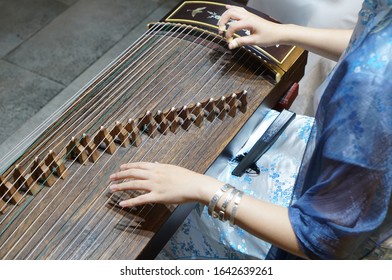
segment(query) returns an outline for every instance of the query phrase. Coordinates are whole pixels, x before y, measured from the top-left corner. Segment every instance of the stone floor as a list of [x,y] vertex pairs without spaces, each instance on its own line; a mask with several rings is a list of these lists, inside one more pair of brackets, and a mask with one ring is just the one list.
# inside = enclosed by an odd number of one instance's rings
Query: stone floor
[[[0,0],[0,174],[10,160],[9,155],[14,153],[15,146],[19,152],[29,145],[29,136],[35,129],[45,123],[45,120],[60,108],[104,68],[145,32],[148,23],[160,20],[180,1],[176,0],[20,0]],[[28,140],[19,146],[19,141]],[[247,1],[236,1],[243,3]]]
[[145,32],[147,23],[159,20],[180,1],[176,0],[16,0],[0,0],[0,163],[6,154],[18,143],[77,92],[115,58]]

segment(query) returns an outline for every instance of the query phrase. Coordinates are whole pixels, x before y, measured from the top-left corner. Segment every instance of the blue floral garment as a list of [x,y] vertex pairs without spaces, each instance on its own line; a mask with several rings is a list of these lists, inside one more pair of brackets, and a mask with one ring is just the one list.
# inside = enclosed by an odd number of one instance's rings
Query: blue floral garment
[[[296,116],[272,147],[257,161],[258,172],[246,173],[240,177],[230,175],[239,162],[234,158],[229,161],[219,174],[218,179],[231,184],[235,186],[246,194],[281,206],[288,207],[291,201],[294,185],[306,146],[311,132],[314,119],[306,116]],[[156,259],[264,259],[271,248],[270,244],[250,234],[237,226],[231,227],[228,222],[223,222],[218,219],[213,219],[208,213],[207,208],[193,210]],[[278,112],[271,110],[255,130],[242,148],[238,151],[237,155],[241,155],[249,151],[277,116]]]
[[[296,174],[295,167],[299,167],[298,158],[302,158],[302,150],[297,148],[293,149],[292,145],[306,142],[311,125],[311,119],[298,117],[291,127],[260,160],[260,176],[254,177],[246,175],[238,179],[228,176],[236,163],[230,162],[220,179],[232,183],[249,195],[284,206],[289,206],[289,216],[302,250],[311,258],[333,259],[344,258],[352,259],[365,258],[392,259],[392,209],[391,205],[392,159],[392,81],[390,77],[392,50],[391,43],[392,37],[391,14],[392,0],[366,0],[360,13],[360,18],[347,51],[320,90],[323,95],[303,161],[294,189],[293,199],[289,202]],[[218,220],[212,219],[204,208],[201,214],[193,211],[157,258],[220,258],[235,259],[260,258],[278,259],[283,258],[291,259],[295,257],[259,239],[236,227],[232,228]],[[288,151],[296,151],[287,167]]]
[[[391,258],[390,251],[388,256],[387,249],[391,247],[392,225],[392,89],[392,0],[366,0],[360,13],[360,18],[352,38],[350,46],[325,84],[325,88],[316,117],[316,123],[312,132],[315,140],[314,145],[308,145],[303,165],[294,190],[293,204],[289,208],[289,217],[301,247],[308,257],[318,259],[358,259],[368,257],[371,252],[377,252],[379,258]],[[268,258],[287,258],[294,257],[274,247],[270,252]]]

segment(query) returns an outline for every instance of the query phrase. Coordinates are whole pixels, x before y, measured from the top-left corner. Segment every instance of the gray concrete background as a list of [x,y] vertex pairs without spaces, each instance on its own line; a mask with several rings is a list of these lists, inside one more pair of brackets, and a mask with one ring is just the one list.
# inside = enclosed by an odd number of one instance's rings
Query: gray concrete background
[[[145,32],[148,23],[158,21],[180,2],[179,0],[0,0],[0,174],[33,141],[50,123],[45,121],[51,116],[59,116],[65,104],[110,63]],[[247,2],[239,0],[240,4]]]
[[0,171],[7,163],[9,153],[16,154],[12,149],[23,150],[23,145],[19,146],[18,143],[27,137],[40,126],[43,131],[42,123],[59,108],[146,31],[147,23],[159,20],[177,4],[179,0],[15,0],[0,0]]

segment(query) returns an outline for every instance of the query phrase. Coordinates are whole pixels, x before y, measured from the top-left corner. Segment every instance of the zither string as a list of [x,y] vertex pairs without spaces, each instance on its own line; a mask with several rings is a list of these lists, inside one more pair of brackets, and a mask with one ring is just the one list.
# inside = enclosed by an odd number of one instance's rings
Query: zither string
[[[88,112],[85,113],[81,116],[80,116],[78,120],[82,119],[85,114],[88,114]],[[59,140],[60,136],[53,142],[59,142],[56,140]],[[71,133],[73,133],[74,129],[75,131],[77,127],[75,127]],[[98,107],[100,109],[104,104],[103,104]],[[101,99],[105,98],[105,96],[102,96]],[[116,102],[114,101],[116,100],[112,101],[112,103]],[[91,120],[91,123],[93,120],[95,119]],[[76,123],[79,121],[75,121]],[[83,131],[78,132],[80,133]],[[57,147],[56,145],[54,148]],[[9,198],[8,203],[10,200]],[[88,104],[84,105],[87,106],[87,105]],[[35,170],[31,171],[34,172],[34,171]],[[118,97],[119,98],[122,96]],[[123,79],[125,79],[124,77]],[[59,143],[58,145],[60,145]],[[26,170],[25,172],[27,172]]]
[[[132,111],[134,109],[129,110]],[[174,70],[175,69],[171,70],[174,71]],[[126,107],[125,105],[124,107]],[[127,90],[128,90],[128,89],[127,88]],[[140,112],[139,111],[139,113],[140,113]]]
[[[184,131],[184,133],[185,133],[185,132]],[[178,138],[177,137],[177,139],[178,139]],[[86,236],[86,238],[87,238],[87,237]],[[82,258],[83,258],[83,257],[82,256]]]
[[[131,225],[133,223],[129,223],[129,225],[124,229],[123,229],[121,234],[116,238],[117,240],[122,237],[122,235],[127,234],[128,234],[128,229]],[[165,158],[170,152],[177,144],[180,140],[180,138],[176,138],[176,143],[173,144],[171,149],[167,151],[165,156],[161,157],[161,159]],[[123,247],[123,250],[125,250],[124,247],[126,247],[126,246],[118,246],[116,250],[112,253],[111,257],[113,257],[118,251],[121,247]],[[257,80],[258,76],[256,76],[250,84],[246,85],[247,86],[246,90],[248,90],[255,81]],[[255,76],[259,71],[262,66],[260,64],[259,68],[254,72]],[[152,207],[151,207],[149,211],[146,213],[145,217],[147,216],[150,211],[151,211]],[[86,255],[86,252],[82,257],[81,259],[84,259]],[[243,85],[246,81],[245,77],[242,83]],[[185,134],[187,133],[185,130],[180,133]],[[157,158],[158,153],[156,153],[154,157]],[[181,166],[181,162],[175,164]],[[98,237],[95,239],[97,244]],[[183,158],[183,159],[187,157],[186,154]],[[200,151],[204,148],[200,147]],[[90,255],[94,253],[95,251],[90,253]],[[135,230],[138,229],[136,225]],[[262,73],[261,72],[260,76],[264,74]],[[197,164],[193,165],[197,167]],[[122,219],[121,220],[117,222],[120,223]],[[107,227],[106,226],[104,230],[106,230]],[[144,205],[143,208],[140,212],[144,209]],[[118,199],[121,200],[121,197]],[[227,79],[225,83],[227,83]],[[123,208],[119,209],[122,210]],[[90,249],[91,247],[87,248]],[[101,257],[99,258],[102,258],[102,254]],[[161,156],[161,155],[162,154],[158,155]],[[131,242],[131,241],[132,240],[128,241]],[[156,204],[151,204],[154,205]]]
[[[81,219],[80,218],[80,220],[81,220]],[[65,238],[64,239],[65,241]]]
[[[92,99],[81,108],[82,109],[83,109],[89,105],[89,103],[95,102],[96,103],[100,104],[100,107],[104,105],[105,104],[101,104],[101,102],[97,102],[105,98],[105,96],[103,95],[98,95],[100,99],[96,100]],[[65,131],[52,142],[57,143],[59,143],[54,146],[55,149],[61,142],[59,140],[61,136],[65,133]],[[45,143],[43,141],[41,144],[36,147],[35,148],[35,149],[30,152],[30,156],[31,155],[37,150],[42,147]],[[74,122],[77,123],[78,123],[80,119],[81,119],[90,112],[87,111]],[[5,180],[9,180],[11,175],[11,173],[9,173]],[[115,77],[117,78],[110,82],[113,83],[120,77]],[[65,125],[63,124],[57,129],[59,130]],[[71,133],[76,130],[78,126],[76,126]],[[32,163],[28,166],[28,168],[31,167]],[[25,171],[26,173],[21,175],[26,175],[27,172]],[[1,199],[2,199],[5,197],[3,196]],[[18,180],[19,178],[15,179]],[[111,73],[107,74],[110,75],[110,74]],[[31,171],[34,172],[34,171],[35,170]]]
[[[177,72],[177,74],[167,81],[165,85],[161,87],[161,89],[150,99],[155,101],[155,103],[160,105],[162,108],[161,101],[167,96],[168,96],[171,91],[161,98],[161,100],[156,101],[159,95],[163,90],[165,88],[175,82],[172,87],[172,89],[183,80],[185,75],[181,79],[177,80],[176,79],[181,73],[181,72]],[[108,118],[106,124],[113,123],[116,119],[126,118],[118,116],[124,115],[125,111],[128,107],[128,105],[120,104],[116,111],[116,113]],[[197,59],[197,48],[194,48],[191,52],[187,52],[183,60],[188,60],[188,57],[192,55],[196,51],[196,55],[190,59],[187,65],[190,65],[193,61]],[[157,82],[149,92],[152,93],[155,88],[159,87],[164,80]],[[146,88],[156,81],[152,80],[147,84],[140,90],[141,94]],[[180,67],[180,64],[171,68],[173,70],[168,74],[175,73],[176,69]],[[165,67],[169,68],[174,63],[174,59]],[[148,95],[145,95],[140,101],[146,100],[147,96]],[[129,86],[123,91],[127,91],[131,89],[131,86]],[[203,40],[205,41],[211,36],[209,35]],[[199,39],[201,35],[193,41],[194,42]],[[130,111],[137,109],[136,105],[133,110],[132,108]],[[136,88],[138,89],[133,89],[134,92],[140,88]],[[196,63],[192,69],[198,65]],[[132,100],[128,100],[128,102],[132,103]],[[146,109],[148,107],[143,107]],[[140,111],[139,113],[141,113],[141,109]]]
[[[171,81],[169,81],[168,83],[169,85]],[[174,79],[175,79],[175,77],[171,78]],[[191,68],[191,70],[192,70],[192,69]],[[190,72],[191,72],[191,71],[190,70]],[[175,87],[175,86],[174,85],[174,87]],[[154,98],[154,97],[153,96],[153,98]],[[126,106],[125,105],[125,107],[126,107]]]
[[[73,240],[75,241],[78,237],[84,230],[88,225],[87,223],[83,229],[79,231],[79,235],[74,238]],[[100,223],[104,221],[104,218],[108,212],[106,212],[105,216],[101,218],[99,223],[95,227],[95,228],[99,226]],[[100,235],[104,233],[104,230],[100,230],[100,234],[99,235],[95,240],[97,240],[100,236]],[[197,96],[202,90],[206,85],[205,83],[203,86],[196,95]],[[99,213],[98,212],[103,209],[102,205],[101,208],[97,211],[93,212],[95,213]],[[222,71],[217,71],[214,75],[214,76],[221,72]],[[143,158],[148,154],[151,154],[148,152],[146,152]],[[92,219],[97,215],[93,214],[95,215],[90,219],[90,221],[94,220]],[[105,229],[110,225],[110,221],[106,226]],[[69,243],[68,248],[69,248],[73,245]],[[192,92],[193,86],[190,90],[189,88],[189,92]],[[106,203],[105,204],[111,200],[111,196]],[[84,238],[84,239],[88,239],[89,235]],[[63,254],[65,254],[67,252],[64,250]],[[81,258],[83,259],[85,255],[84,254]],[[180,136],[176,138],[178,139],[182,137]],[[234,64],[231,68],[235,67],[235,65]],[[232,69],[228,69],[227,72],[228,72]],[[105,192],[104,191],[101,195],[105,194]],[[72,259],[72,256],[78,251],[74,251],[76,252],[71,256]],[[163,141],[159,141],[161,145],[162,142]],[[143,208],[141,211],[138,212],[142,212]],[[160,136],[158,137],[162,137],[164,136]],[[163,140],[164,141],[165,141],[164,137]],[[63,255],[59,257],[61,258]],[[110,209],[113,210],[113,209],[114,208]],[[90,248],[91,247],[87,248],[90,249]],[[224,67],[223,65],[222,68]]]
[[[22,149],[22,144],[27,143],[30,139],[34,139],[36,134],[41,133],[41,129],[45,127],[48,123],[52,123],[54,119],[58,118],[59,114],[66,108],[75,101],[84,90],[91,86],[92,83],[89,83],[76,93],[67,101],[62,105],[45,120],[36,128],[31,132],[21,141],[5,155],[0,159],[0,170],[11,164],[5,161],[12,156],[18,151]],[[129,47],[118,56],[118,58],[123,56],[127,52],[142,40],[147,37],[144,36],[150,32],[155,31],[159,25],[157,25],[148,30],[137,40]],[[116,59],[112,62],[96,75],[92,80],[94,82],[102,75],[116,64],[119,61]],[[110,75],[111,73],[106,74]],[[163,27],[160,28],[163,29]]]
[[[105,95],[98,95],[99,99],[98,100],[94,100],[95,97],[92,99],[81,108],[82,109],[83,109],[89,105],[89,103],[91,103],[95,102],[95,104],[100,104],[98,108],[99,110],[103,105],[104,107],[105,103],[97,102],[100,101],[103,99],[105,102]],[[56,148],[61,142],[59,141],[65,132],[65,131],[52,142],[57,143],[53,148]],[[80,120],[84,118],[83,117],[89,113],[87,110],[86,112],[75,121],[75,123],[79,123]],[[29,153],[32,154],[46,143],[43,142],[33,150],[33,151]],[[121,78],[121,75],[117,77],[110,83],[113,84],[117,79]],[[72,130],[71,134],[76,130],[78,126],[77,126]],[[8,180],[11,175],[11,173],[7,176],[6,180]],[[63,124],[58,130],[62,128],[65,125]],[[26,175],[27,171],[25,171],[26,173],[21,175]],[[128,70],[132,65],[127,68]],[[28,166],[29,168],[32,164],[31,162],[30,166]],[[115,102],[115,100],[110,102]],[[124,80],[126,77],[122,79]],[[105,89],[106,88],[102,89],[105,90]],[[81,133],[81,132],[82,131],[78,132]],[[35,170],[31,171],[34,172],[34,171]],[[4,197],[3,195],[2,199]],[[17,180],[20,178],[16,179]]]
[[[129,227],[133,224],[133,221],[128,224],[128,226],[124,229],[123,229],[119,236],[116,237],[116,240],[119,240],[124,234],[129,234],[129,235],[130,236],[136,230],[137,230],[138,225],[136,225],[134,231],[130,234],[128,232]],[[88,253],[91,256],[97,250],[99,245],[97,245],[95,250],[91,252],[87,252],[92,250],[93,246],[88,247],[85,252],[80,259],[84,259],[88,257]],[[109,222],[105,227],[104,229],[100,229],[100,233],[95,239],[95,243],[97,244],[100,236],[108,229],[112,222],[112,221],[109,221]],[[165,158],[170,152],[173,148],[181,139],[180,138],[182,137],[177,137],[176,143],[172,144],[172,148],[168,150],[164,156],[162,158],[162,154],[158,154],[161,159]],[[111,256],[112,257],[117,253],[120,248],[121,247],[125,247],[126,246],[121,246],[119,245],[116,250],[115,250]],[[141,220],[147,216],[152,209],[152,206],[149,211],[144,215]],[[114,222],[120,223],[126,217],[122,217],[119,221],[113,221]],[[144,210],[145,206],[143,206],[142,210],[138,211],[141,213]],[[185,134],[187,133],[187,132],[185,130],[180,133]],[[181,165],[182,160],[180,163],[176,163],[176,165],[182,166]],[[158,151],[153,158],[155,157],[157,159]],[[118,200],[120,201],[122,199],[120,195]],[[99,223],[100,223],[105,219],[101,219]],[[111,210],[116,207],[117,206],[113,206]],[[183,158],[183,159],[187,157],[186,154]],[[122,210],[124,209],[120,207],[121,208],[118,212]],[[254,72],[256,73],[259,71],[257,70]],[[94,227],[97,228],[99,224]],[[153,207],[156,204],[152,204]],[[243,84],[245,82],[245,78],[244,80]],[[142,222],[139,222],[139,226],[140,224]],[[108,199],[109,203],[110,199]],[[256,80],[257,78],[253,79]],[[197,166],[197,164],[194,165]],[[227,84],[227,79],[226,82]],[[145,153],[148,154],[150,153]]]

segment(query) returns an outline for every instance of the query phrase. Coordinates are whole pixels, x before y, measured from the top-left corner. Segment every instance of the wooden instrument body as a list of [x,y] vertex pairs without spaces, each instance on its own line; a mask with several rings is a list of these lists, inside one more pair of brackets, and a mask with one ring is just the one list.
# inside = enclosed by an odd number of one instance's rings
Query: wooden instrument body
[[[0,216],[0,259],[134,259],[138,257],[175,209],[175,205],[147,205],[131,209],[122,209],[117,202],[138,193],[134,192],[113,195],[107,190],[110,185],[109,175],[118,169],[124,162],[145,161],[154,161],[179,165],[197,172],[205,173],[233,139],[255,113],[262,117],[266,109],[274,106],[292,82],[298,81],[302,77],[306,59],[306,53],[297,48],[290,48],[282,64],[271,61],[266,62],[267,57],[244,48],[234,51],[229,51],[224,40],[208,29],[171,22],[176,10],[165,18],[166,22],[151,24],[149,31],[117,59],[85,89],[62,116],[56,120],[34,143],[31,147],[2,174],[2,189],[9,188],[2,196],[3,206]],[[201,1],[187,1],[179,5],[181,13],[191,9],[188,5],[221,11],[224,6],[220,3]],[[20,195],[19,201],[12,201],[12,192]],[[243,128],[242,138],[246,138],[247,130]],[[47,168],[48,173],[36,171]],[[206,109],[211,106],[211,97],[213,110]],[[177,116],[170,116],[170,110]]]

